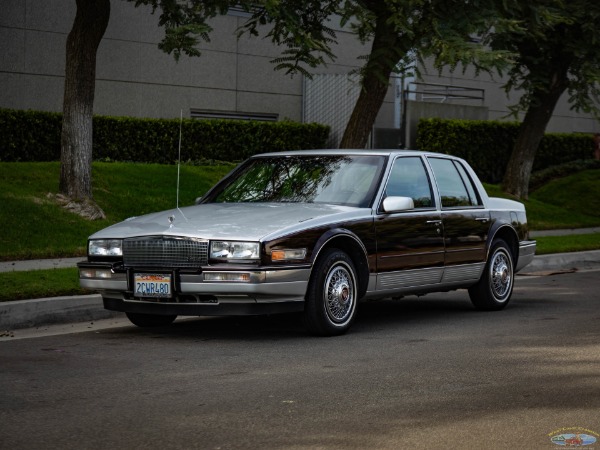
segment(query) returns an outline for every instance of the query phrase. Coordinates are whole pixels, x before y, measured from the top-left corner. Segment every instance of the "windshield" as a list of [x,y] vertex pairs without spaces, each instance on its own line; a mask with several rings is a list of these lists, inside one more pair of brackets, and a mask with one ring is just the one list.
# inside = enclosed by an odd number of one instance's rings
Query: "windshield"
[[375,192],[385,160],[384,156],[376,155],[372,156],[368,155],[349,156],[341,155],[269,156],[249,160],[240,170],[213,191],[207,201],[216,203],[263,202],[284,202],[329,203],[361,207],[369,207]]

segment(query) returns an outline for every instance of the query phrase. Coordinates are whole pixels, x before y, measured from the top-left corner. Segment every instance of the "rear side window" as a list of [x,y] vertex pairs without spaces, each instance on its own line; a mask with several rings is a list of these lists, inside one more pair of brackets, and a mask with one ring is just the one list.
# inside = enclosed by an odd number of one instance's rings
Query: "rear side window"
[[458,162],[449,159],[435,158],[428,158],[437,182],[443,208],[460,207],[473,207],[483,205],[479,197],[470,177],[462,165]]

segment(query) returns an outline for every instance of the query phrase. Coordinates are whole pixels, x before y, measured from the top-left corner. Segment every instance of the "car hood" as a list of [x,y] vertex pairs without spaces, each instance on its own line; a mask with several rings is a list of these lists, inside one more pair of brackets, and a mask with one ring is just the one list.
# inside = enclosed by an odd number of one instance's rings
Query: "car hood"
[[321,204],[279,203],[216,203],[197,205],[183,208],[164,211],[128,219],[96,233],[89,238],[121,238],[156,235],[194,237],[206,239],[249,240],[265,240],[292,233],[301,229],[312,228],[339,221],[346,221],[370,214],[372,210],[345,206]]

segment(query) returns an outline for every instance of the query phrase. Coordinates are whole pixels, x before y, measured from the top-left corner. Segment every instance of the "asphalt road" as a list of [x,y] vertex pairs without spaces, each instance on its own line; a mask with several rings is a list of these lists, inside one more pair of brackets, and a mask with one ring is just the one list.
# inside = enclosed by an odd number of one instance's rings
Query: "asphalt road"
[[600,270],[573,273],[532,277],[519,276],[511,304],[504,311],[488,313],[473,311],[465,291],[360,305],[359,318],[349,334],[334,338],[307,337],[297,316],[250,318],[217,318],[177,321],[173,327],[146,331],[120,322],[110,328],[89,324],[66,334],[20,333],[0,339],[0,449],[168,449],[173,448],[236,449],[560,449],[549,438],[575,430],[598,439],[597,444],[586,447],[600,449]]

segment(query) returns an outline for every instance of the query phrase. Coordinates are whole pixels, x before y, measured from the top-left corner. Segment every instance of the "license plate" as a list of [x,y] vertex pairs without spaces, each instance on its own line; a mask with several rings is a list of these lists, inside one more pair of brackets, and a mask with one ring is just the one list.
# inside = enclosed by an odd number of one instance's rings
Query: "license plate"
[[134,295],[138,297],[172,297],[171,280],[171,274],[142,274],[136,273],[134,276]]

